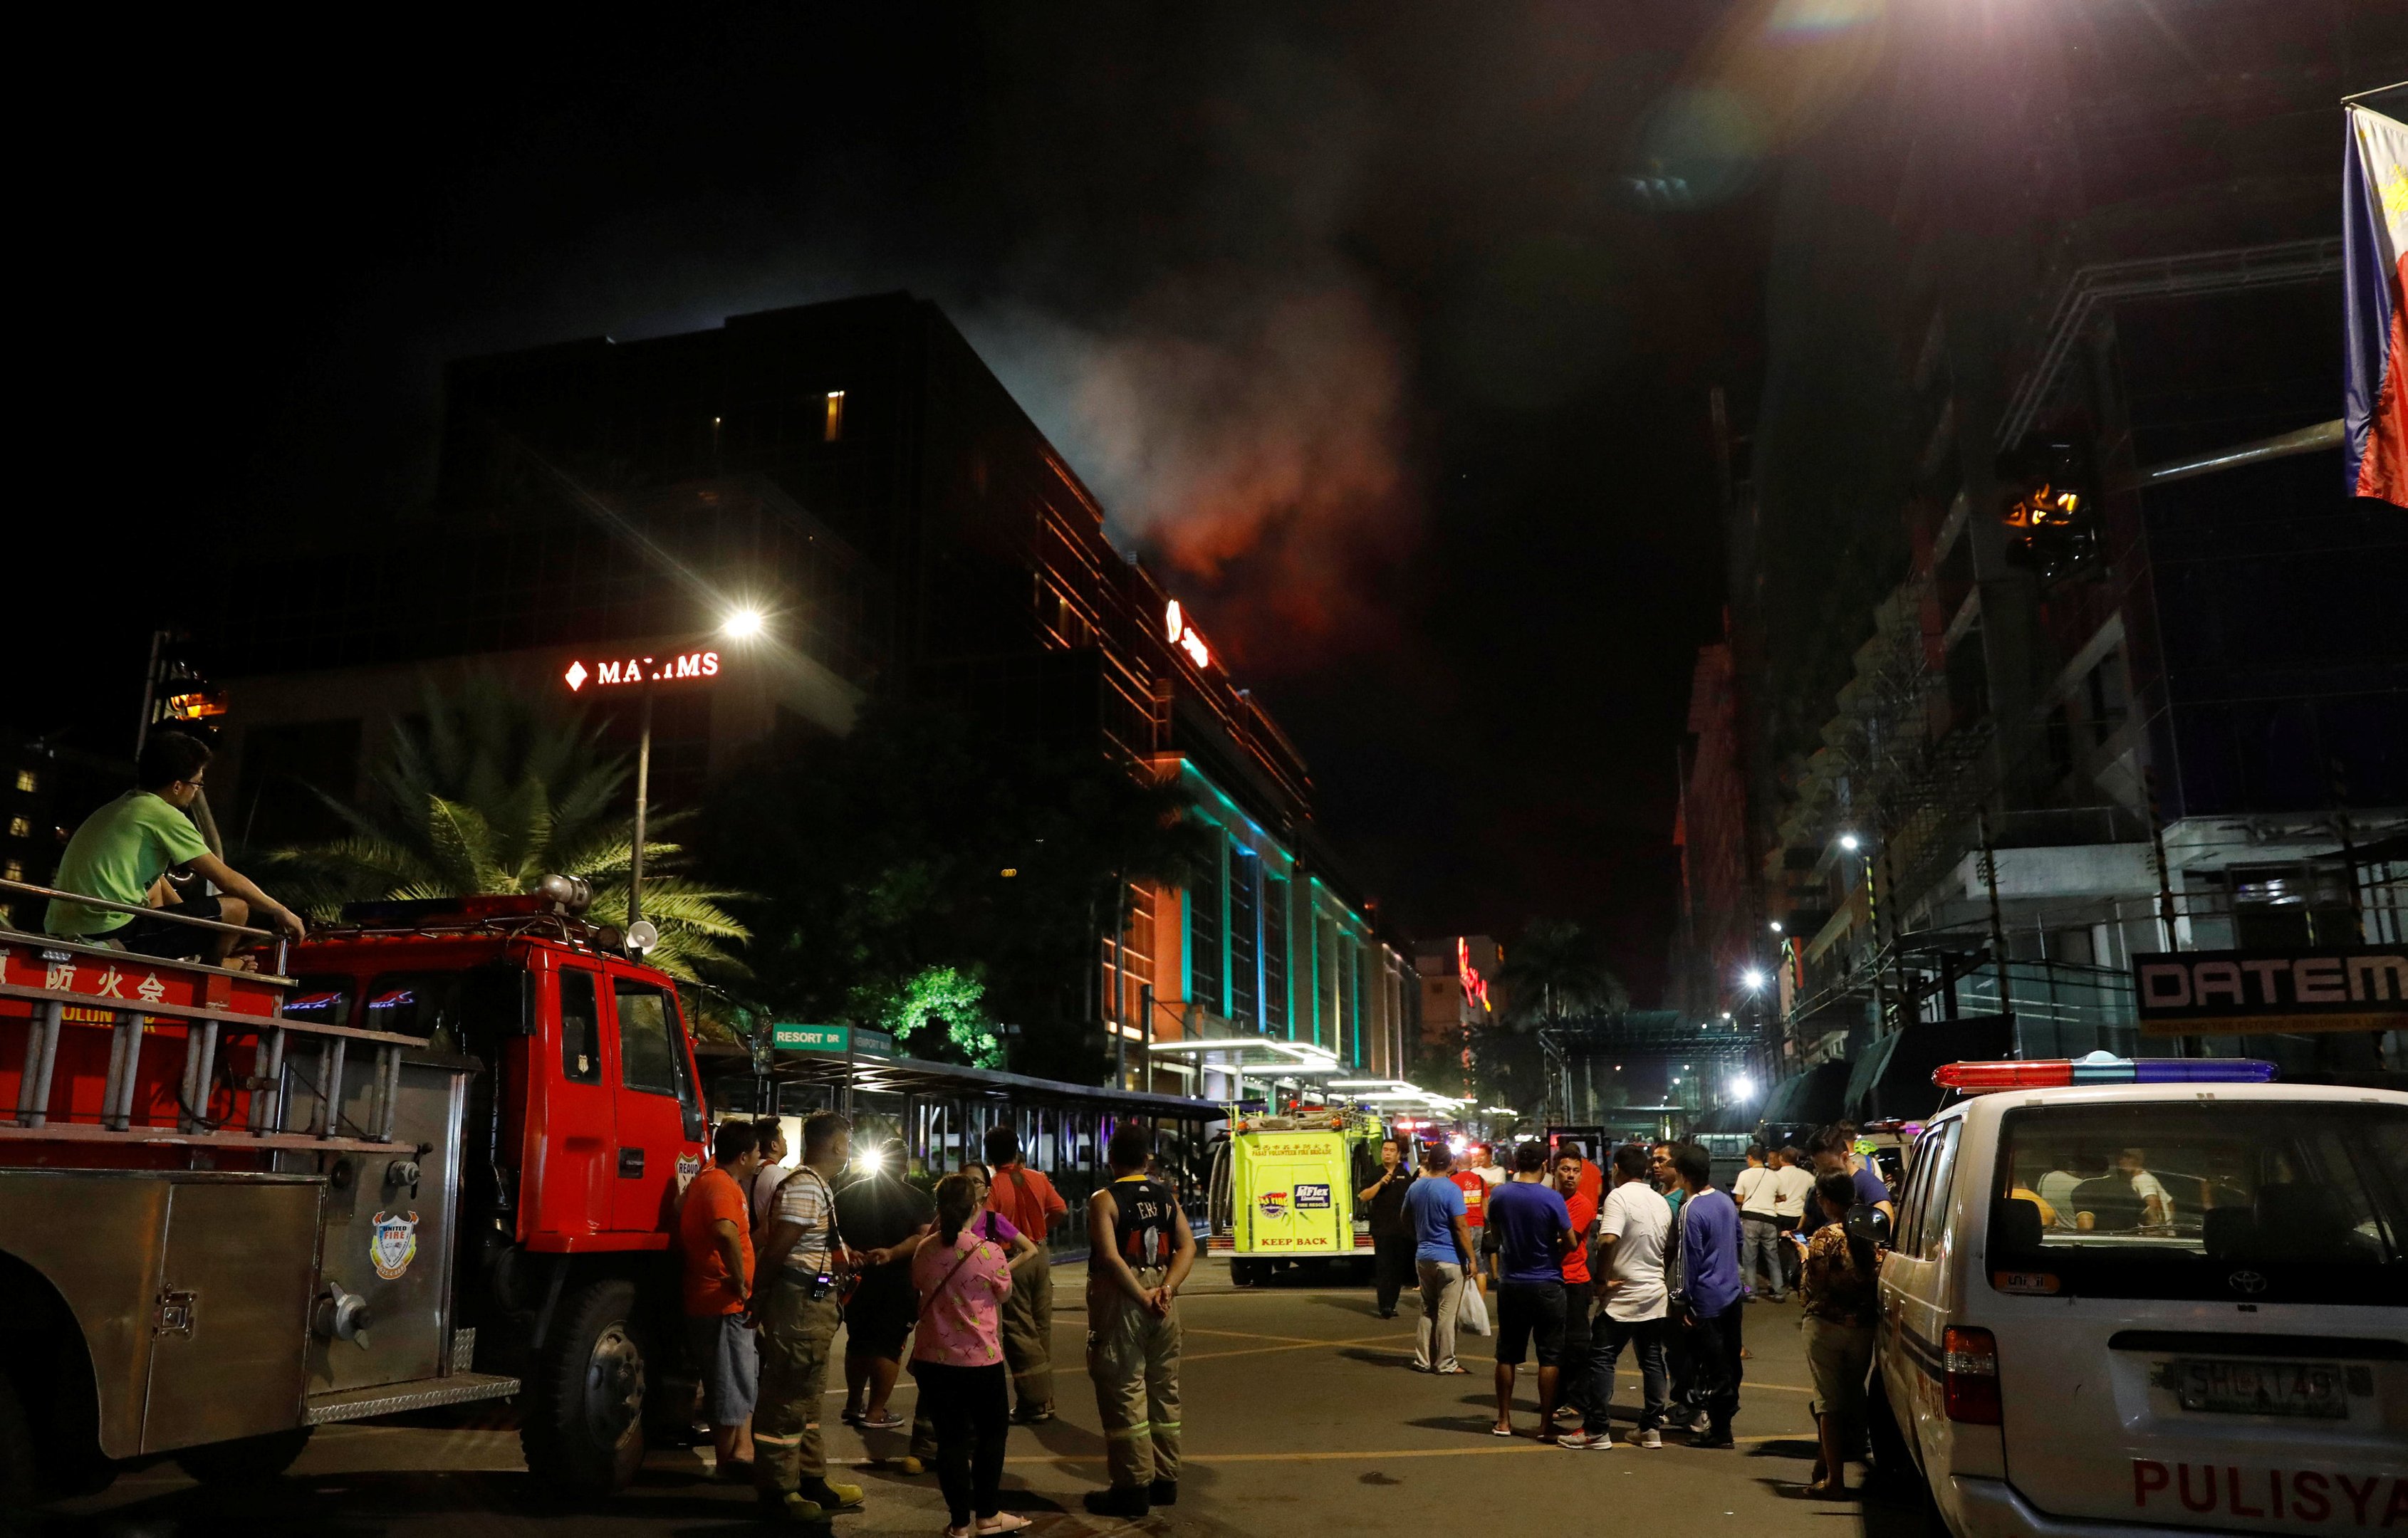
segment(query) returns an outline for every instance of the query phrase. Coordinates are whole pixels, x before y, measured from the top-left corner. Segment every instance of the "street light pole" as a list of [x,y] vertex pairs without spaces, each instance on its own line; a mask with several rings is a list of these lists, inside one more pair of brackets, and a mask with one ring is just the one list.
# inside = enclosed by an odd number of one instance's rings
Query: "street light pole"
[[649,658],[646,662],[646,675],[639,691],[639,730],[627,921],[630,929],[641,919],[641,883],[643,878],[653,705],[653,684]]

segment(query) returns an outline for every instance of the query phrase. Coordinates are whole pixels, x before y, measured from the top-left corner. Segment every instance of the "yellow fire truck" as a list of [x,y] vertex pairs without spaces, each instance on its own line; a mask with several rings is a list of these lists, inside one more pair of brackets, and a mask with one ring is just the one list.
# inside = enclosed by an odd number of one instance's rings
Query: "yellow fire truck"
[[1283,1267],[1368,1262],[1372,1246],[1367,1216],[1359,1211],[1355,1193],[1376,1178],[1384,1124],[1357,1111],[1335,1109],[1280,1116],[1229,1117],[1230,1136],[1215,1149],[1211,1167],[1207,1253],[1229,1258],[1233,1283],[1257,1285]]

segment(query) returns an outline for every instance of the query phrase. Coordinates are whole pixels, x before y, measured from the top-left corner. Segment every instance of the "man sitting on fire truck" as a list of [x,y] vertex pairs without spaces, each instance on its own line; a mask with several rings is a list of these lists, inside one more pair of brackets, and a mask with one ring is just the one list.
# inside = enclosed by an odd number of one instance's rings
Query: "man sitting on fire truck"
[[[307,931],[299,917],[213,855],[186,812],[199,794],[211,752],[204,743],[180,733],[160,732],[148,738],[136,764],[136,787],[97,810],[79,826],[64,851],[53,881],[60,890],[128,905],[144,905],[168,871],[186,866],[228,895],[195,894],[159,908],[164,913],[242,926],[256,913],[296,940]],[[200,956],[222,965],[239,936],[228,931],[209,932],[158,917],[139,917],[53,900],[44,919],[48,933],[66,940],[110,945],[140,954],[168,959]]]

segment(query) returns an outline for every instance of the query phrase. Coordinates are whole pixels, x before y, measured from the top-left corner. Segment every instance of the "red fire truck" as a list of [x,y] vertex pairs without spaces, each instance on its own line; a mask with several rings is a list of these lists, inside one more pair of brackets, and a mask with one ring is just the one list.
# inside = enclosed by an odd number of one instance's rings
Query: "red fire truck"
[[[529,1469],[559,1486],[593,1492],[624,1484],[643,1457],[647,1415],[685,1419],[674,1377],[677,1259],[670,1251],[676,1200],[707,1156],[705,1111],[677,989],[610,930],[583,920],[584,883],[548,876],[542,895],[368,904],[250,973],[0,928],[0,1509],[103,1485],[120,1467],[169,1456],[204,1481],[271,1477],[292,1462],[319,1424],[516,1395]],[[21,923],[35,924],[50,891],[0,881]]]

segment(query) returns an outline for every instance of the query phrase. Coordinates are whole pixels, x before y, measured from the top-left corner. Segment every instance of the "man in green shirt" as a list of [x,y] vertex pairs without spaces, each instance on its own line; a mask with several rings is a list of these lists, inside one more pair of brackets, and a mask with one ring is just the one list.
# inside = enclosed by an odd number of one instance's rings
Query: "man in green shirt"
[[[199,794],[211,750],[193,736],[165,732],[150,735],[136,765],[137,787],[95,812],[80,825],[63,853],[53,882],[57,889],[123,904],[147,905],[151,890],[169,870],[187,867],[226,894],[186,897],[157,911],[241,926],[256,913],[296,940],[307,933],[302,919],[211,853],[185,811]],[[213,963],[223,962],[238,936],[150,916],[136,916],[53,900],[44,924],[50,934],[69,940],[114,945],[136,953],[171,959],[204,956]]]

